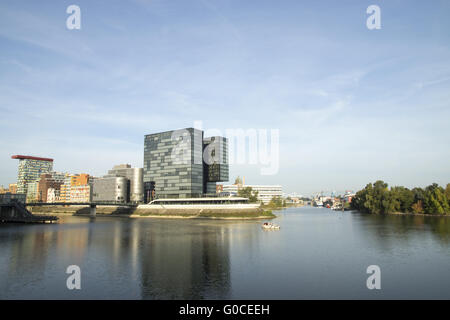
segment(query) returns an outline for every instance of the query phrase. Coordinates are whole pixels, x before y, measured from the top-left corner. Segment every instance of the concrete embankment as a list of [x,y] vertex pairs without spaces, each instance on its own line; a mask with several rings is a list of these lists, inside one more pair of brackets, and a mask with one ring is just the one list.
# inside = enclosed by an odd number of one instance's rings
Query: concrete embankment
[[182,217],[189,218],[203,218],[226,219],[261,219],[274,218],[277,217],[270,212],[265,211],[260,208],[236,209],[225,208],[221,209],[216,208],[212,209],[206,209],[190,208],[182,209],[160,208],[155,208],[149,209],[137,208],[131,217],[162,217],[173,218],[177,217],[182,218]]
[[[89,206],[57,206],[59,207],[51,206],[28,206],[27,208],[34,213],[50,213],[56,215],[90,215],[90,210]],[[131,215],[135,208],[116,206],[97,206],[96,211],[97,215]]]
[[[192,208],[174,209],[176,208],[133,208],[116,206],[98,206],[96,210],[97,216],[115,216],[135,218],[200,218],[223,219],[269,219],[277,217],[270,211],[266,211],[260,208],[241,208],[237,209],[223,208],[206,209]],[[38,213],[50,213],[54,215],[90,215],[90,208],[86,206],[71,206],[63,207],[41,206],[28,207],[31,212]]]

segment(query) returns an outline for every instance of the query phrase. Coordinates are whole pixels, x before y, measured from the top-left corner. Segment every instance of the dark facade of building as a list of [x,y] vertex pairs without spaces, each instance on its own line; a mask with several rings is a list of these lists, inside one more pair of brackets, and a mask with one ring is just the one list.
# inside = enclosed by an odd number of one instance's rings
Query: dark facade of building
[[19,203],[25,204],[26,202],[26,196],[27,195],[18,193],[20,194],[4,193],[6,194],[0,194],[0,204],[9,204],[14,201],[21,202]]
[[[191,128],[146,135],[144,142],[144,165],[143,170],[144,192],[144,203],[156,198],[181,198],[200,197],[207,193],[215,193],[215,186],[217,181],[228,181],[228,160],[227,139],[220,137],[204,139],[202,130]],[[205,156],[208,161],[204,161],[204,154],[212,154],[212,157]]]
[[229,180],[228,151],[228,145],[227,138],[216,136],[203,139],[203,149],[204,187],[204,194],[216,194],[216,182],[223,182]]

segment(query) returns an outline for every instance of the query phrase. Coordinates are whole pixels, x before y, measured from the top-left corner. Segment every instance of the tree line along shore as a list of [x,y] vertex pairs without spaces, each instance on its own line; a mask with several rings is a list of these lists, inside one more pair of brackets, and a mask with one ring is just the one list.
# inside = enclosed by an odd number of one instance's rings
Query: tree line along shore
[[389,188],[386,182],[379,180],[374,183],[367,184],[365,188],[357,192],[351,203],[351,209],[364,213],[379,214],[393,214],[397,213],[412,214],[435,215],[450,215],[450,183],[444,188],[435,183],[424,188],[418,187],[411,189],[401,186],[394,186]]

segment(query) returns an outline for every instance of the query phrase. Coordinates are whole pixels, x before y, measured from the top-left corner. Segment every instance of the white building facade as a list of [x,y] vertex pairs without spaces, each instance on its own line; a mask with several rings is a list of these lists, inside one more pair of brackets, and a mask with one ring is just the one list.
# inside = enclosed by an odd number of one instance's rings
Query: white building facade
[[238,195],[238,190],[244,188],[251,187],[253,191],[258,191],[258,200],[264,204],[268,204],[274,197],[282,197],[282,186],[278,185],[223,185],[223,193],[227,193],[231,195]]

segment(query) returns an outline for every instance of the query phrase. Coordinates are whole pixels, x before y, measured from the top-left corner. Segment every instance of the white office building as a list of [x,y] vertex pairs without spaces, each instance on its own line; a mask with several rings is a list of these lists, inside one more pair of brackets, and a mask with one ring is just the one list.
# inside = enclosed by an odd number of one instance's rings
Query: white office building
[[258,191],[258,200],[264,203],[264,204],[268,204],[274,197],[282,197],[282,186],[278,185],[223,185],[223,194],[238,195],[238,190],[242,188],[251,187],[253,191]]

